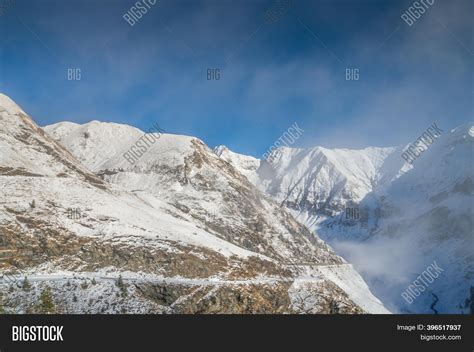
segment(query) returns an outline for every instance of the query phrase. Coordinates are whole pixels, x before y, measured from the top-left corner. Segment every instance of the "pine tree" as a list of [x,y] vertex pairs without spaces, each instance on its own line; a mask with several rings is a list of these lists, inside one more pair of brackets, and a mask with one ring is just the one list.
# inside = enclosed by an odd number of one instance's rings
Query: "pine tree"
[[3,300],[3,295],[4,294],[0,293],[0,314],[5,314],[5,312]]
[[27,291],[31,289],[31,285],[28,280],[26,276],[25,277],[23,281],[22,288],[25,291]]
[[339,314],[339,306],[337,302],[333,300],[330,303],[330,314]]
[[36,307],[37,312],[41,314],[53,314],[56,312],[56,308],[55,304],[53,300],[51,291],[49,287],[46,287],[42,292],[40,296],[40,299]]
[[125,284],[121,275],[119,275],[119,279],[118,277],[116,284],[119,288],[123,297],[126,297],[127,295],[127,289]]

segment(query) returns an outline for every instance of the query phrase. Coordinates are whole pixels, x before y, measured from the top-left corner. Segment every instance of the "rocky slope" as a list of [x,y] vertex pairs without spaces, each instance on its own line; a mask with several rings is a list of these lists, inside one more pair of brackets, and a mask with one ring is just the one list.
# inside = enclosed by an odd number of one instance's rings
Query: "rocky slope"
[[132,127],[94,122],[83,126],[67,123],[47,128],[62,144],[51,137],[35,124],[28,115],[6,96],[0,94],[0,230],[1,284],[0,307],[3,311],[23,313],[28,312],[118,313],[127,312],[152,313],[333,313],[388,312],[370,292],[360,276],[322,241],[293,219],[287,212],[265,197],[232,166],[218,157],[198,139],[182,136],[163,135],[133,166],[122,156],[144,133]]
[[214,152],[217,156],[226,161],[236,168],[242,175],[246,176],[249,181],[254,184],[257,183],[258,177],[257,171],[260,166],[260,160],[253,157],[240,154],[234,152],[229,149],[225,146],[219,146],[214,148]]

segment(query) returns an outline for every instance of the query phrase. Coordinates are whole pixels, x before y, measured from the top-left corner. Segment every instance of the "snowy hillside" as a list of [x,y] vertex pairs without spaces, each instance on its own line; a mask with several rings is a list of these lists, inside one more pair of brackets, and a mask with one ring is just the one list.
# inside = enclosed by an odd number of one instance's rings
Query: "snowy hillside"
[[222,159],[228,162],[232,165],[251,182],[255,184],[257,181],[257,171],[260,165],[260,160],[253,157],[240,154],[233,152],[225,146],[219,146],[214,149],[214,153]]
[[[412,169],[405,173],[377,194],[378,210],[371,215],[377,217],[369,239],[355,246],[349,242],[341,243],[337,246],[365,273],[365,277],[373,283],[372,287],[392,306],[404,312],[443,313],[472,313],[472,305],[474,290],[474,178],[473,159],[474,141],[473,124],[466,124],[445,133],[426,151],[415,161]],[[410,305],[399,294],[403,290],[434,261],[444,270],[441,276],[436,280]],[[362,200],[361,205],[370,207],[371,201]],[[383,248],[386,252],[384,256],[375,254]],[[387,268],[390,270],[380,270],[376,268]]]
[[[379,148],[371,147],[360,150],[338,149],[328,149],[321,147],[302,149],[282,147],[277,149],[274,153],[271,165],[265,161],[260,162],[252,157],[254,168],[245,168],[241,161],[251,157],[244,156],[230,151],[224,147],[226,151],[224,159],[230,162],[261,190],[269,195],[279,203],[289,209],[298,220],[312,230],[316,230],[321,222],[343,211],[347,206],[359,202],[376,187],[380,187],[390,182],[397,177],[404,163],[401,158],[393,158],[399,148]],[[255,170],[255,164],[260,166]]]
[[[198,139],[183,136],[161,135],[158,142],[132,166],[122,155],[143,133],[133,127],[95,122],[82,126],[67,122],[50,127],[52,134],[66,144],[71,153],[41,129],[8,97],[0,94],[0,236],[2,310],[9,312],[37,312],[40,307],[36,303],[43,291],[51,290],[59,312],[93,313],[148,312],[186,313],[209,312],[257,313],[298,312],[327,313],[388,312],[371,293],[355,270],[281,208],[265,197],[228,163],[221,160]],[[323,270],[327,267],[334,271],[348,272],[350,279],[343,284]],[[313,299],[305,302],[309,291]]]
[[[315,232],[358,268],[378,297],[394,311],[426,313],[451,313],[472,311],[474,284],[474,235],[472,219],[474,214],[473,181],[473,123],[443,133],[411,166],[400,157],[405,147],[383,148],[367,148],[363,150],[327,149],[319,147],[307,149],[280,148],[271,166],[264,162],[256,172],[255,184],[291,211],[296,218]],[[434,260],[444,268],[444,274],[411,304],[403,300],[401,294]],[[347,210],[357,209],[357,216]]]
[[[117,131],[121,132],[124,127],[112,124],[92,122],[79,127],[71,126],[76,131],[67,133],[63,136],[57,133],[63,129],[61,123],[45,128],[74,154],[80,156],[91,156],[83,162],[108,182],[119,185],[133,192],[139,198],[151,203],[158,199],[172,206],[206,230],[225,240],[244,248],[280,260],[288,260],[298,256],[305,261],[317,263],[324,261],[331,263],[342,262],[325,244],[297,222],[286,212],[257,190],[251,183],[229,164],[223,161],[216,155],[201,141],[193,137],[165,134],[161,134],[154,144],[132,165],[122,155],[131,147],[121,139],[108,138]],[[121,151],[99,163],[95,150],[103,147],[106,142],[112,149]],[[83,131],[87,131],[90,135],[84,143],[78,142],[76,138],[84,140]],[[135,132],[135,128],[124,126],[130,128],[131,136]]]

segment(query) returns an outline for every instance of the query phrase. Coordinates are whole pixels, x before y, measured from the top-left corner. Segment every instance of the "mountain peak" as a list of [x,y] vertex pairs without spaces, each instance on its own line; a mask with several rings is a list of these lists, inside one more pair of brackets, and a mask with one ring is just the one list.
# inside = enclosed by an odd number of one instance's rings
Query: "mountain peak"
[[224,145],[218,145],[220,146],[216,146],[213,150],[216,155],[220,157],[222,154],[228,151],[231,151]]
[[25,114],[25,113],[11,98],[6,95],[2,93],[0,93],[0,113],[4,111],[6,111],[10,114],[17,114],[21,113]]
[[471,122],[460,125],[452,130],[450,132],[458,136],[463,136],[469,135],[470,137],[474,137],[474,122]]

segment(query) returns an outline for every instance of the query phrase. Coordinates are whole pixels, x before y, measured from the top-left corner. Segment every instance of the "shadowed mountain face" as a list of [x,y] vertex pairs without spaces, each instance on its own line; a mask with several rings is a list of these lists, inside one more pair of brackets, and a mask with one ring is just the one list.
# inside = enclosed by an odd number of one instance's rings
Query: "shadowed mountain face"
[[132,164],[123,156],[144,133],[129,126],[93,122],[83,126],[65,123],[48,127],[45,134],[9,97],[0,94],[0,183],[1,187],[0,220],[3,306],[7,312],[42,312],[37,300],[46,287],[50,288],[58,312],[89,313],[137,312],[142,313],[282,313],[286,312],[331,313],[388,312],[372,294],[359,275],[321,240],[313,235],[287,212],[259,191],[231,165],[218,157],[199,139],[184,136],[160,135],[145,153]]
[[[296,219],[314,231],[357,267],[378,295],[393,311],[427,313],[470,313],[471,292],[474,285],[473,180],[473,149],[474,131],[473,124],[467,124],[441,134],[416,160],[409,164],[401,157],[407,148],[369,148],[358,150],[316,148],[304,149],[282,148],[276,151],[271,164],[261,160],[258,167],[250,170],[245,165],[258,163],[253,158],[226,151],[224,158],[239,169],[244,169],[249,180],[291,212]],[[433,263],[437,263],[443,270],[437,279],[418,289],[407,300],[401,295]]]
[[[326,229],[325,234],[333,239],[332,243],[348,258],[356,263],[376,292],[392,307],[397,307],[401,312],[446,313],[472,313],[470,306],[472,299],[471,293],[474,286],[474,229],[473,225],[474,206],[473,163],[474,131],[473,124],[467,124],[446,132],[437,140],[413,163],[413,167],[388,185],[369,194],[360,202],[361,208],[366,209],[368,224],[353,223],[343,237],[338,238],[335,234],[341,223],[334,221],[323,224]],[[409,295],[405,300],[401,295],[433,262],[443,270],[433,282],[428,281],[424,288],[418,288],[421,292]],[[352,233],[361,239],[364,231],[366,235],[364,242],[354,244],[350,237]]]

